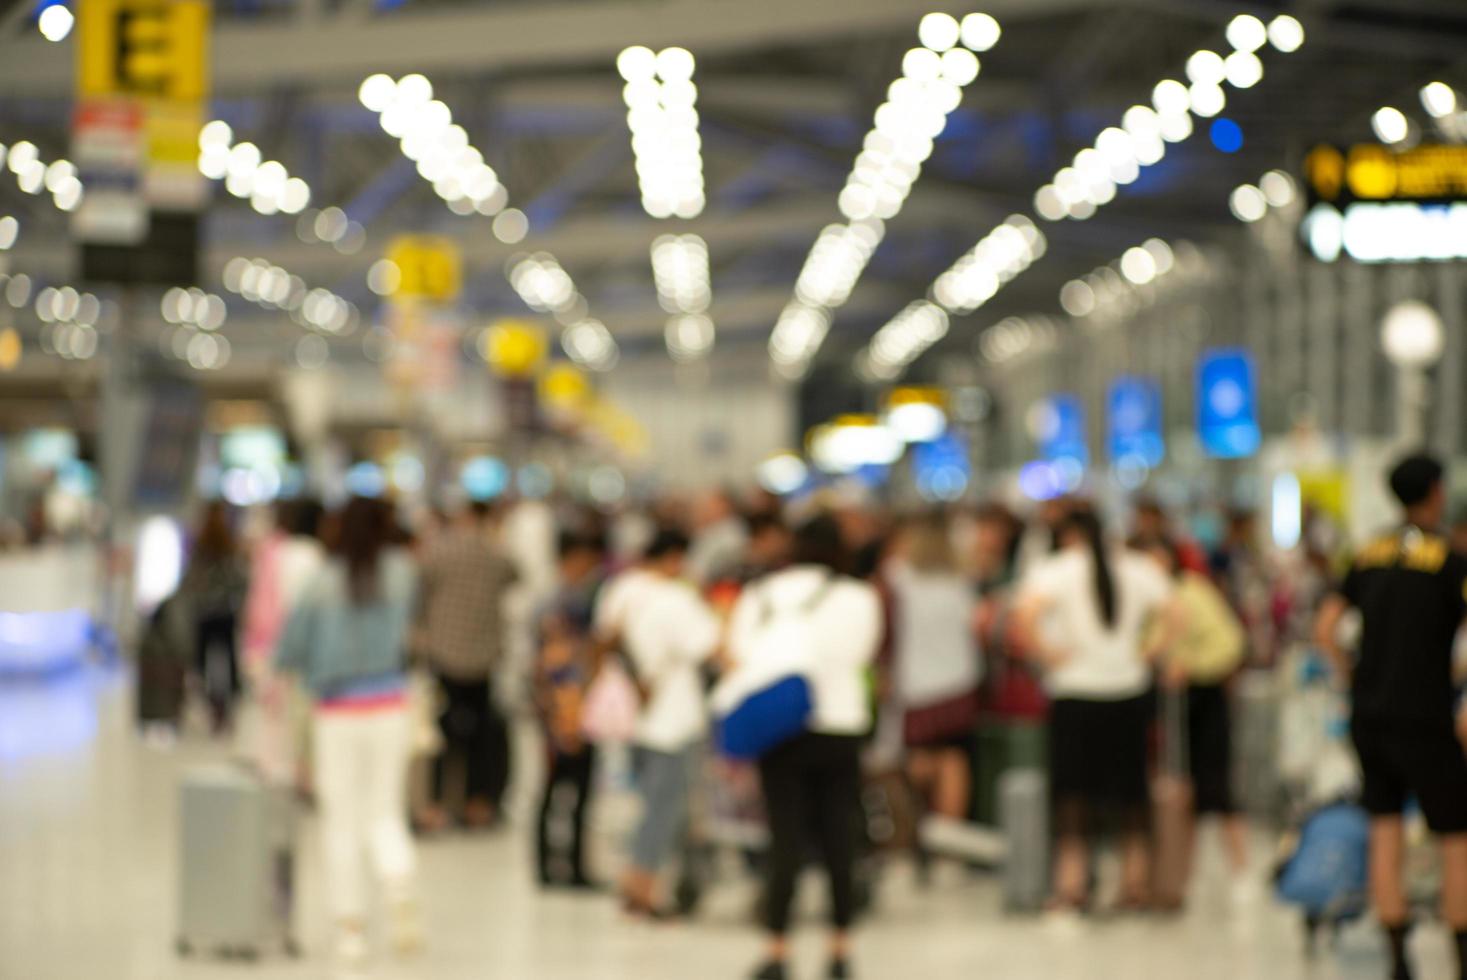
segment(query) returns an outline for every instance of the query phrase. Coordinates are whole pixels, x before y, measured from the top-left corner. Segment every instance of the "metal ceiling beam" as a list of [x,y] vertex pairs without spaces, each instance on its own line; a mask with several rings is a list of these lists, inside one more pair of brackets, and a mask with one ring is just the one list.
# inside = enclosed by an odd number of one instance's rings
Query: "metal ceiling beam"
[[[842,0],[841,4],[792,3],[787,0],[747,0],[736,4],[711,0],[608,0],[596,3],[573,2],[531,3],[513,7],[479,7],[440,11],[407,9],[363,21],[341,16],[303,26],[299,21],[260,23],[221,21],[214,34],[215,91],[225,96],[283,87],[347,83],[354,85],[371,72],[481,75],[540,67],[592,63],[610,65],[619,51],[630,45],[685,46],[704,57],[818,39],[824,42],[892,30],[913,30],[919,18],[933,8],[932,0]],[[72,81],[71,61],[38,35],[0,41],[0,91],[10,96],[60,96],[69,93]],[[1088,7],[1088,0],[993,0],[985,6],[993,14],[1012,21]]]

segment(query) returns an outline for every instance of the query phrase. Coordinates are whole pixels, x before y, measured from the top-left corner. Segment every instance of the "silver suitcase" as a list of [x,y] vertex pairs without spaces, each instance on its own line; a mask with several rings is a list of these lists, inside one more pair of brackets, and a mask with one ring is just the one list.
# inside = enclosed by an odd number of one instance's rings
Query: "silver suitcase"
[[1035,769],[1010,769],[999,780],[999,822],[1007,845],[1003,869],[1004,906],[1011,912],[1031,913],[1042,910],[1050,894],[1049,865],[1050,843],[1048,781],[1044,773]]
[[1003,905],[1014,913],[1036,913],[1043,910],[1049,898],[1049,778],[1038,769],[1010,769],[999,780],[999,825],[1007,846],[1003,869]]
[[239,766],[215,765],[190,768],[183,776],[180,792],[181,853],[177,950],[181,956],[197,952],[249,960],[276,949],[294,957],[300,953],[292,929],[294,899],[295,829],[294,805],[288,789],[270,786],[251,770]]

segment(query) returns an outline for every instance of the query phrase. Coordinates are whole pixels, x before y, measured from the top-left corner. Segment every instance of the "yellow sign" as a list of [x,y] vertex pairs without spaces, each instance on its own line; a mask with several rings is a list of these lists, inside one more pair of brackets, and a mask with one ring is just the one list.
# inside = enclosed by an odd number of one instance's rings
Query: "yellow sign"
[[22,353],[22,342],[19,334],[15,328],[8,327],[0,331],[0,371],[12,371],[18,366]]
[[461,256],[457,244],[444,236],[406,235],[394,239],[385,256],[397,266],[400,272],[400,283],[392,295],[396,297],[424,299],[447,304],[457,298],[461,289]]
[[1343,525],[1348,521],[1350,493],[1349,477],[1345,472],[1334,470],[1297,473],[1302,503],[1314,511],[1326,515],[1338,524]]
[[530,321],[508,319],[499,321],[490,326],[484,337],[484,352],[486,361],[495,372],[505,377],[529,377],[536,372],[546,357],[548,347],[544,331],[537,325]]
[[593,393],[586,376],[577,368],[569,364],[560,363],[550,367],[542,376],[539,383],[541,400],[549,407],[573,414],[583,409],[589,401]]
[[77,0],[78,34],[78,95],[87,98],[126,95],[198,102],[208,96],[208,49],[211,9],[207,0]]
[[1467,146],[1449,145],[1425,145],[1398,151],[1380,144],[1359,144],[1344,151],[1329,145],[1318,146],[1307,155],[1304,166],[1306,179],[1317,198],[1336,202],[1345,195],[1363,201],[1425,201],[1467,199]]
[[905,386],[892,389],[887,395],[886,402],[888,410],[902,405],[915,404],[931,405],[941,408],[946,408],[948,400],[946,392],[941,388],[930,386]]

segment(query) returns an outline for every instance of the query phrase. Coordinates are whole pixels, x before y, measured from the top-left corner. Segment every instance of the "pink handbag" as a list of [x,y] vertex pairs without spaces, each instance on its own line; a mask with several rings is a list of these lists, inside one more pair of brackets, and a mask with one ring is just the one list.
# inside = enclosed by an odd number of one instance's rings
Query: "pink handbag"
[[582,707],[581,727],[583,732],[591,741],[599,743],[628,743],[634,738],[641,702],[636,686],[623,668],[615,663],[607,663],[600,671],[587,690]]

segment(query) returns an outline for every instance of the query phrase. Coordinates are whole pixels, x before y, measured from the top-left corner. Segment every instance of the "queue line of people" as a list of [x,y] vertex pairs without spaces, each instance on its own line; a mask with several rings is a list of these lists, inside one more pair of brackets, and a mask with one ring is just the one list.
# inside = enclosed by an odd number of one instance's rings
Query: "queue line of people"
[[[1114,835],[1122,854],[1121,910],[1176,906],[1177,898],[1155,894],[1152,779],[1158,695],[1183,702],[1193,816],[1217,815],[1239,890],[1251,885],[1245,825],[1235,793],[1229,683],[1246,661],[1267,666],[1275,654],[1259,646],[1289,618],[1256,602],[1259,564],[1243,536],[1224,542],[1231,552],[1209,558],[1153,505],[1138,507],[1135,533],[1123,544],[1084,501],[1053,502],[1027,527],[996,504],[963,515],[925,515],[890,523],[868,509],[835,508],[792,525],[774,508],[741,517],[723,495],[688,512],[666,511],[628,563],[610,555],[606,523],[586,511],[564,514],[555,587],[535,611],[531,700],[542,722],[548,765],[536,834],[536,869],[543,884],[595,889],[584,832],[596,781],[598,738],[586,720],[608,674],[617,673],[643,812],[617,892],[629,915],[661,919],[674,914],[658,881],[687,834],[700,761],[719,721],[708,712],[709,688],[759,655],[771,616],[798,619],[808,640],[798,671],[810,681],[812,707],[803,732],[756,760],[769,834],[761,917],[768,941],[756,978],[785,977],[792,884],[812,849],[819,855],[831,888],[830,977],[851,976],[850,930],[855,920],[854,867],[861,848],[862,755],[881,734],[881,717],[896,717],[905,775],[926,812],[959,821],[974,816],[974,734],[996,711],[1045,724],[1054,832],[1052,909],[1069,914],[1093,907],[1093,848]],[[439,721],[447,745],[467,757],[465,823],[493,821],[507,763],[490,776],[472,766],[509,753],[493,741],[498,719],[487,676],[502,657],[504,597],[515,570],[493,542],[488,511],[471,509],[455,526],[461,534],[410,552],[382,502],[355,500],[320,524],[321,563],[291,594],[275,653],[276,667],[302,676],[315,702],[314,783],[327,839],[328,888],[345,959],[365,956],[363,875],[369,865],[383,882],[399,947],[410,950],[423,936],[402,783],[411,741],[406,652],[437,669],[446,708]],[[1445,907],[1460,947],[1467,920],[1467,861],[1452,814],[1467,790],[1467,764],[1443,750],[1430,774],[1408,758],[1395,734],[1366,739],[1379,686],[1397,675],[1380,660],[1399,621],[1382,612],[1406,596],[1378,571],[1448,551],[1443,539],[1399,537],[1366,551],[1337,598],[1324,601],[1324,626],[1352,604],[1366,613],[1365,659],[1357,677],[1357,746],[1365,765],[1365,804],[1387,822],[1408,790],[1422,795],[1431,828],[1444,835]],[[1399,860],[1399,825],[1386,822],[1372,835],[1372,875],[1398,978],[1409,976],[1398,895],[1383,880]],[[1440,476],[1418,466],[1414,476],[1392,480],[1417,533],[1440,524]],[[561,854],[550,824],[567,797],[573,831]],[[1439,677],[1409,682],[1433,685],[1431,704],[1451,702]],[[1443,636],[1462,611],[1437,609]],[[1444,557],[1432,574],[1451,578],[1459,567]],[[1442,602],[1464,601],[1446,582]]]

